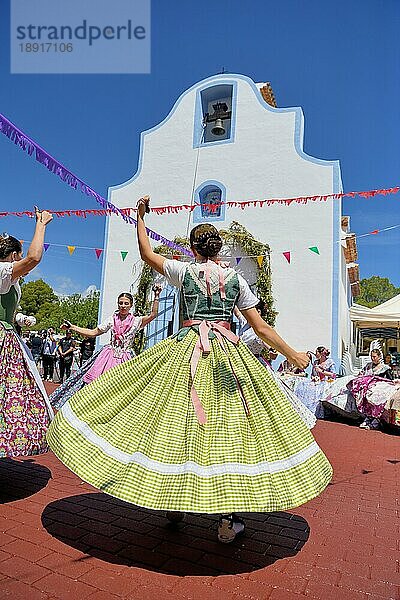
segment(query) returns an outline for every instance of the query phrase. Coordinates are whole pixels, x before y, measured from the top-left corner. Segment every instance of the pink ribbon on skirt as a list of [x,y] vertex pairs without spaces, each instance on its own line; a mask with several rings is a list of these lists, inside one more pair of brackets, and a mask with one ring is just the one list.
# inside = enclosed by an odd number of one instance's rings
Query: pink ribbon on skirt
[[234,371],[233,366],[224,345],[224,338],[237,345],[239,341],[239,337],[234,334],[230,329],[230,323],[226,321],[190,320],[183,321],[183,327],[199,326],[199,337],[193,350],[190,363],[192,383],[191,388],[191,398],[199,423],[204,424],[208,421],[200,399],[194,385],[194,380],[198,364],[202,353],[210,353],[210,347],[209,332],[212,330],[216,337],[227,357],[241,397],[245,410],[246,414],[249,414],[248,406],[244,396],[244,392],[237,376]]

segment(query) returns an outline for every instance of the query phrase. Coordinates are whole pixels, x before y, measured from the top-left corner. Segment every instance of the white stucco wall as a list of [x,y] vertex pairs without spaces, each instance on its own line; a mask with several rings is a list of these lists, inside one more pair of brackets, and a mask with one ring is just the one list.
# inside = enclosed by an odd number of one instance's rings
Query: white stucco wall
[[[330,193],[341,190],[339,166],[336,161],[319,161],[302,153],[303,119],[301,109],[275,109],[266,104],[252,81],[242,76],[219,75],[199,83],[182,95],[165,121],[142,136],[141,158],[137,173],[130,181],[110,189],[109,200],[119,207],[134,206],[141,195],[150,194],[153,206],[190,203],[198,149],[193,147],[195,110],[198,90],[210,85],[234,84],[236,96],[236,113],[234,121],[234,142],[200,147],[195,187],[208,180],[217,180],[226,187],[226,201],[272,198],[285,198]],[[341,209],[337,199],[303,205],[293,204],[289,206],[274,205],[269,207],[226,210],[225,221],[216,223],[217,227],[227,227],[233,220],[240,221],[257,239],[270,244],[275,307],[278,312],[276,328],[288,342],[299,348],[315,349],[317,345],[335,346],[333,354],[337,353],[339,332],[338,316],[344,313],[343,291],[340,287],[342,254],[339,245]],[[114,310],[116,295],[128,288],[133,280],[132,266],[138,259],[134,228],[113,215],[108,222],[103,274],[101,318]],[[169,239],[184,235],[192,224],[192,216],[187,211],[172,215],[148,215],[147,225]],[[120,250],[129,250],[125,263],[121,261]],[[290,265],[281,253],[286,251],[292,252]],[[319,246],[320,256],[308,250],[309,246]]]

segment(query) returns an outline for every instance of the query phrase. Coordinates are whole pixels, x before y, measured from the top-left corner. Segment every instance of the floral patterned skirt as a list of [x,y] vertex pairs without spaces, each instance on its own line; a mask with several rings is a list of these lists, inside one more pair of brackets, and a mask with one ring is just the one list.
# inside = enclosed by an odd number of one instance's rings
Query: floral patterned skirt
[[39,387],[24,354],[23,348],[15,332],[10,329],[5,329],[0,323],[0,457],[6,457],[29,456],[47,452],[46,432],[51,418],[42,392]]

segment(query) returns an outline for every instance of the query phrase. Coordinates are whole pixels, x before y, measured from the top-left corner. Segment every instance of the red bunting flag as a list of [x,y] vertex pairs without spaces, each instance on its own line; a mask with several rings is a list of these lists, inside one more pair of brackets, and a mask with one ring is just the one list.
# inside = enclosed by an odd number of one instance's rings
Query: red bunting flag
[[290,264],[291,260],[291,252],[289,251],[285,252],[283,252],[283,255],[286,259],[289,264]]
[[101,249],[96,248],[95,251],[97,259],[99,259],[101,255],[103,250]]
[[371,234],[375,235],[379,233],[379,232],[378,228],[377,230],[374,230],[370,232]]

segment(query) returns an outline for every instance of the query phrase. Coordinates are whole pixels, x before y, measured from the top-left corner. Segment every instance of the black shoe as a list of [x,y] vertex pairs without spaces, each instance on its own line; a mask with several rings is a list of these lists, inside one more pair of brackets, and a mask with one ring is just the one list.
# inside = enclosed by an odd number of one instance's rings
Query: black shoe
[[229,515],[222,515],[219,520],[218,533],[218,540],[222,543],[230,543],[235,540],[237,536],[243,535],[245,530],[245,522],[235,514]]
[[184,519],[185,513],[178,511],[168,511],[166,514],[167,519],[172,523],[178,523],[182,521]]

